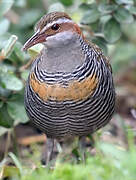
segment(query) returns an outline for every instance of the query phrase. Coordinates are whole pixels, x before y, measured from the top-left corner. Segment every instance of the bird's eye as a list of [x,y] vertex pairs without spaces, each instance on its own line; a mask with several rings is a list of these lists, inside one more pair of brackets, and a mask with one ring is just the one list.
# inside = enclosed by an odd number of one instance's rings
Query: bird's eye
[[57,30],[60,28],[59,24],[53,24],[51,27],[51,29],[56,31]]

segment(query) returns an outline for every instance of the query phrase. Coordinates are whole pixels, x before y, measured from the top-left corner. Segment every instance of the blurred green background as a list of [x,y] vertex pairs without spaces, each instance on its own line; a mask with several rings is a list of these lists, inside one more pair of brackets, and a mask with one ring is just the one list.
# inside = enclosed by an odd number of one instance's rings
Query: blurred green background
[[[0,168],[1,169],[0,178],[4,177],[7,172],[9,179],[16,174],[16,178],[37,179],[36,177],[41,173],[41,177],[45,176],[49,176],[49,179],[70,179],[113,179],[115,175],[119,179],[124,178],[136,179],[135,162],[132,162],[131,166],[124,173],[123,168],[119,170],[116,166],[117,162],[115,160],[114,154],[111,160],[111,165],[107,166],[109,159],[107,156],[110,150],[111,156],[117,151],[117,156],[121,157],[119,166],[126,167],[130,157],[136,161],[136,158],[132,152],[128,152],[129,142],[130,142],[132,148],[136,153],[135,149],[136,109],[136,0],[51,0],[41,0],[37,1],[31,0],[0,0],[0,161],[1,159]],[[18,137],[28,136],[24,129],[28,126],[28,132],[32,130],[24,108],[24,90],[25,84],[29,71],[29,66],[35,57],[40,51],[42,47],[41,45],[37,45],[29,49],[27,53],[22,51],[21,48],[28,38],[30,38],[34,31],[33,31],[35,23],[45,14],[53,11],[65,11],[71,16],[74,21],[78,23],[87,39],[95,43],[102,48],[105,55],[108,56],[112,65],[117,97],[115,114],[112,120],[105,130],[100,131],[102,137],[98,140],[103,145],[98,148],[106,153],[105,162],[101,157],[97,156],[93,159],[91,159],[80,177],[78,172],[83,168],[81,163],[81,166],[75,165],[73,169],[72,169],[70,164],[66,164],[60,173],[58,166],[55,170],[53,176],[49,174],[40,170],[30,177],[26,175],[24,178],[24,172],[21,163],[23,155],[24,153],[25,158],[30,160],[37,156],[37,152],[41,151],[38,144],[35,141],[34,145],[30,143],[31,148],[28,149],[24,148],[24,143],[20,148]],[[123,151],[119,151],[113,146],[105,144],[105,141],[111,144],[117,144]],[[7,161],[7,157],[15,163],[15,167],[9,167],[9,159]],[[90,165],[94,170],[96,167],[96,174],[90,172]],[[34,157],[30,155],[30,149],[34,152]],[[40,161],[36,160],[36,167]],[[8,154],[9,150],[13,153]],[[17,152],[22,151],[21,155]],[[106,133],[110,133],[110,135],[105,135]],[[63,178],[65,173],[67,177]],[[36,129],[35,133],[39,134]],[[129,134],[129,129],[132,132]]]

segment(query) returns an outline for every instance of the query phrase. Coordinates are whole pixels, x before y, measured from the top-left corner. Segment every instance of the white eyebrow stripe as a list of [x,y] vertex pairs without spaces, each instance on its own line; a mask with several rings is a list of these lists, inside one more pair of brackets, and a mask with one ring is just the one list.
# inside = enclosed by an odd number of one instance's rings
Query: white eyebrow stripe
[[66,18],[63,18],[59,19],[57,21],[53,21],[53,22],[47,24],[41,31],[41,33],[42,33],[54,24],[58,24],[70,22],[71,23],[75,23],[71,20]]

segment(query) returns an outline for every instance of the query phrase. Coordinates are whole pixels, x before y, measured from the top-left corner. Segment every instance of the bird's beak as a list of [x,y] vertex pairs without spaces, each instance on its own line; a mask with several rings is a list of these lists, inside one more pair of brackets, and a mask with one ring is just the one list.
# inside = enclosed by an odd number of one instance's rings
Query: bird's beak
[[25,51],[29,48],[36,44],[41,43],[45,41],[46,41],[46,37],[45,33],[40,33],[39,31],[37,32],[29,39],[27,41],[24,45],[22,49]]

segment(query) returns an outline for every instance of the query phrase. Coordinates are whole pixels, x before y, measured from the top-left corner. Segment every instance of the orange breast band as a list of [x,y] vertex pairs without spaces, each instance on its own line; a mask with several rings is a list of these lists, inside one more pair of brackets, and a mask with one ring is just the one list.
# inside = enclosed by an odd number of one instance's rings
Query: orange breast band
[[60,84],[55,84],[51,85],[43,82],[38,81],[34,73],[33,72],[30,76],[30,84],[34,92],[38,94],[39,97],[44,101],[50,100],[49,99],[58,101],[71,100],[76,100],[74,101],[82,100],[86,98],[91,95],[94,91],[97,85],[98,81],[98,80],[94,74],[94,76],[90,76],[83,80],[79,82],[75,80],[70,82],[68,86],[64,87]]

